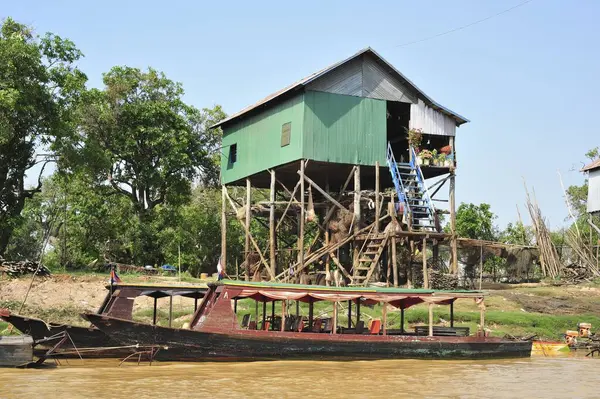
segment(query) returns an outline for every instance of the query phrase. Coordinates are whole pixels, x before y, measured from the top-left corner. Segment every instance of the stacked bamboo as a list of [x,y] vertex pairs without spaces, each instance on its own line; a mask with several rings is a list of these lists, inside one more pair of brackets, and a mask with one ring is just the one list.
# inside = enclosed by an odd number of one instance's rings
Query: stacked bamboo
[[525,188],[526,194],[527,206],[535,233],[536,239],[536,243],[539,249],[539,256],[542,274],[546,277],[555,278],[559,276],[563,267],[560,260],[558,253],[550,237],[550,233],[547,227],[536,200],[535,199],[535,192],[533,203],[526,186]]
[[23,275],[36,273],[37,269],[37,276],[50,276],[50,271],[44,265],[40,265],[38,271],[38,262],[30,261],[26,260],[22,261],[7,261],[0,258],[0,271],[7,274],[8,276],[15,277],[23,276]]
[[586,243],[579,230],[571,228],[566,232],[565,241],[577,256],[580,268],[584,268],[595,277],[600,277],[600,270],[598,269],[597,260],[593,253],[591,246],[591,243]]

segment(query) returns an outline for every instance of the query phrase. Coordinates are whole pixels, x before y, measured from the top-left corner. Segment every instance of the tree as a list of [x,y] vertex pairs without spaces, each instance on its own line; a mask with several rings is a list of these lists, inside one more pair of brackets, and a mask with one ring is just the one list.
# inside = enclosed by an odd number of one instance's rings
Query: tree
[[156,229],[152,226],[155,210],[162,206],[177,207],[189,202],[193,178],[201,177],[207,184],[214,184],[216,179],[215,151],[220,135],[219,131],[209,131],[208,127],[226,116],[220,107],[201,111],[184,103],[182,97],[184,93],[181,84],[171,81],[162,73],[150,68],[146,71],[129,67],[115,67],[103,76],[104,90],[90,90],[86,95],[81,108],[81,130],[70,145],[73,149],[72,166],[76,169],[80,164],[98,184],[108,187],[112,193],[123,197],[130,201],[139,221],[138,239],[145,262],[159,262],[163,259],[156,245]]
[[516,223],[508,223],[506,228],[500,235],[499,240],[507,244],[519,245],[528,246],[533,245],[534,239],[534,232],[531,226],[525,226],[521,221]]
[[[50,33],[41,38],[35,35],[30,28],[7,17],[0,27],[0,255],[4,254],[12,233],[22,222],[20,215],[25,205],[25,201],[41,190],[41,177],[45,165],[53,159],[36,156],[36,150],[42,147],[51,151],[60,147],[62,138],[73,129],[73,110],[84,88],[86,77],[74,64],[83,56],[72,42]],[[38,163],[42,163],[37,185],[32,188],[25,188],[26,172]]]
[[485,203],[480,204],[480,205],[461,203],[456,214],[456,231],[458,236],[468,238],[494,241],[497,237],[497,230],[493,223],[497,216],[490,211],[490,205]]

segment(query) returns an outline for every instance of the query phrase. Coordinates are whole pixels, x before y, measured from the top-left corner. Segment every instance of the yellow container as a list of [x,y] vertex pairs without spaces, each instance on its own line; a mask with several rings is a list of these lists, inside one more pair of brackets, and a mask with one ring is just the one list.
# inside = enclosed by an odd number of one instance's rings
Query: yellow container
[[208,274],[206,273],[201,273],[200,278],[200,279],[204,280],[208,279]]

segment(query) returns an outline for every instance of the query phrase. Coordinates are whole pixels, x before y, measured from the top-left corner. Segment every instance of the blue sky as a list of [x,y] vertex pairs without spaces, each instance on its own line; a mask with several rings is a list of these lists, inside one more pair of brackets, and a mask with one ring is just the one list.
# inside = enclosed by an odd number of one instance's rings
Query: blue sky
[[521,0],[323,1],[285,2],[279,1],[235,2],[106,0],[101,1],[4,1],[0,11],[0,17],[9,16],[35,27],[38,32],[50,31],[73,40],[85,55],[80,67],[88,74],[90,86],[100,86],[102,73],[117,65],[157,68],[184,85],[187,101],[200,108],[221,104],[229,114],[311,73],[348,56],[367,46],[371,46],[438,102],[472,120],[457,131],[458,168],[457,173],[457,202],[490,203],[501,227],[517,218],[516,203],[525,216],[523,178],[535,189],[540,206],[554,228],[562,226],[567,215],[557,172],[561,172],[565,184],[580,184],[584,177],[578,172],[587,150],[600,144],[598,128],[594,121],[599,105],[600,81],[596,74],[600,67],[598,16],[600,12],[600,2],[593,0],[534,0],[514,10],[463,30],[434,39],[403,47],[398,46],[470,23],[518,4]]

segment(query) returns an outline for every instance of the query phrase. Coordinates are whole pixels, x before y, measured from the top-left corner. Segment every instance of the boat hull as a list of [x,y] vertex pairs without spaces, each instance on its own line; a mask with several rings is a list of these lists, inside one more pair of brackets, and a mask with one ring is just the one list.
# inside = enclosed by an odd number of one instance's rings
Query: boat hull
[[155,360],[174,361],[254,360],[297,359],[326,360],[335,359],[358,360],[393,359],[415,358],[420,359],[473,359],[518,358],[529,357],[531,353],[531,342],[521,341],[510,341],[497,338],[462,337],[431,337],[340,334],[334,335],[328,334],[238,330],[229,332],[207,332],[159,327],[98,315],[85,315],[89,320],[100,329],[124,345],[156,346],[158,350],[155,356]]
[[0,336],[0,367],[14,367],[23,366],[33,361],[33,339],[29,336]]
[[47,323],[42,320],[13,314],[3,315],[2,319],[11,324],[22,333],[32,337],[35,349],[33,353],[37,356],[44,356],[45,353],[59,343],[60,339],[47,340],[50,338],[58,335],[63,332],[67,332],[68,336],[64,343],[52,355],[52,357],[65,357],[72,358],[80,356],[90,358],[118,357],[132,353],[131,349],[115,349],[119,344],[115,341],[109,338],[105,333],[98,329],[93,327],[83,327],[61,324]]

